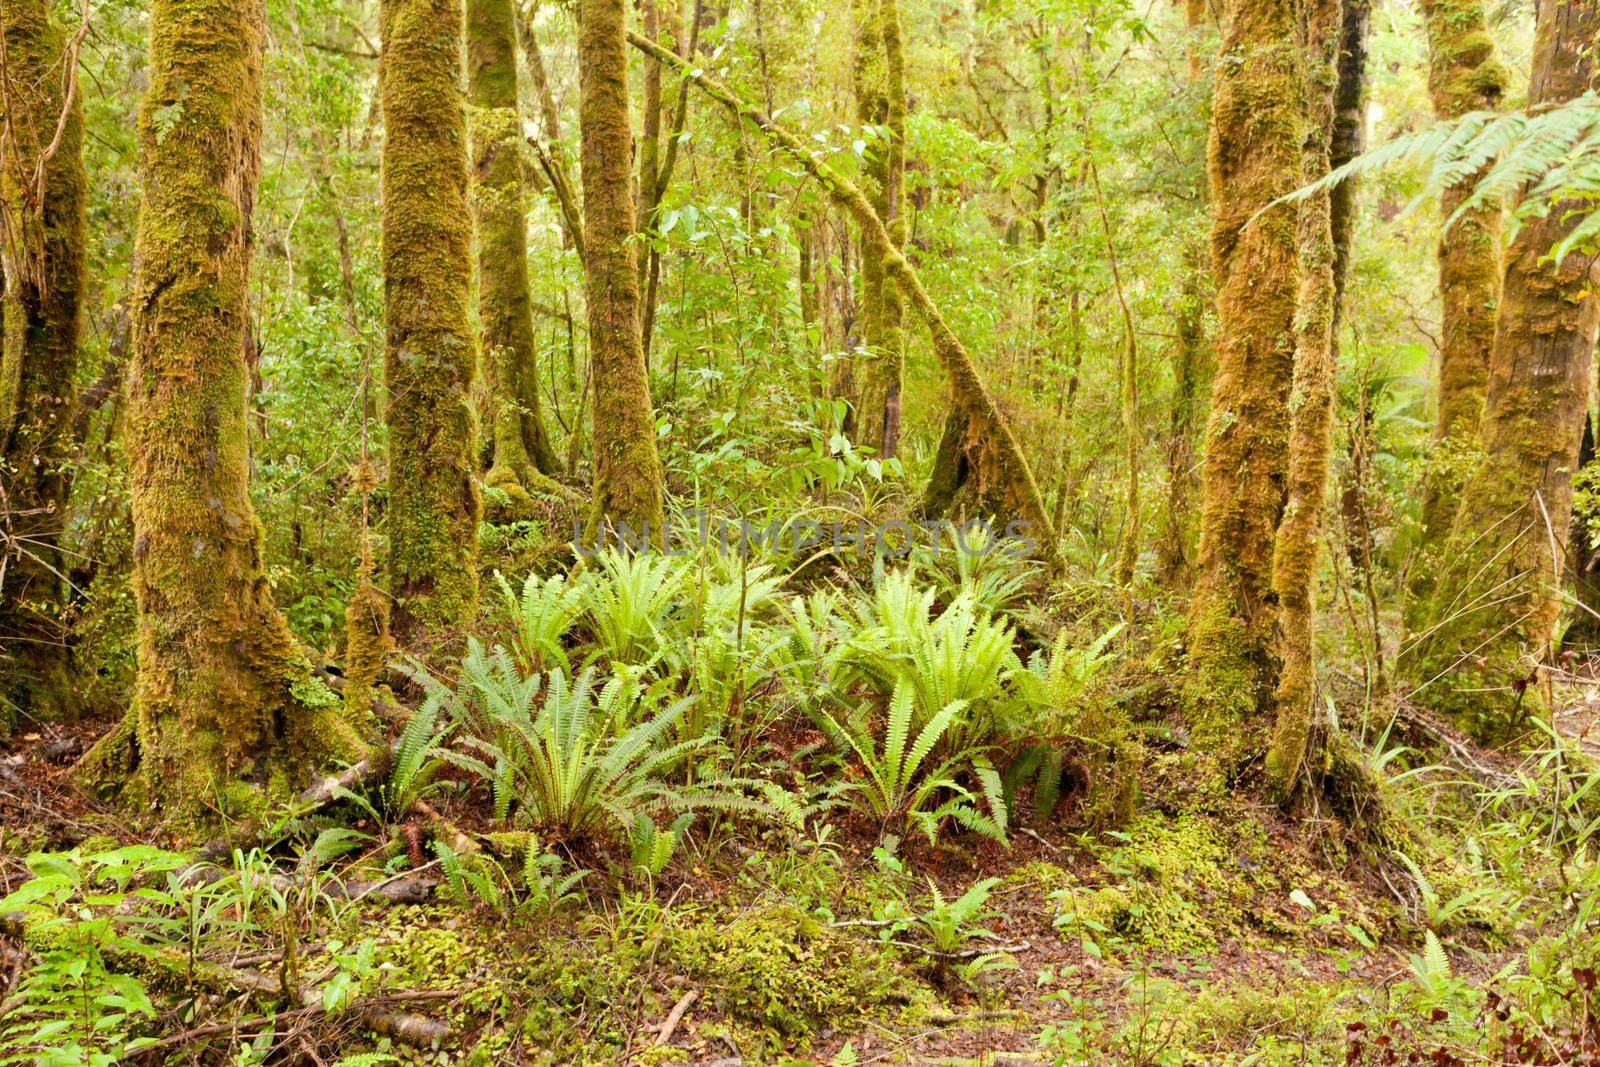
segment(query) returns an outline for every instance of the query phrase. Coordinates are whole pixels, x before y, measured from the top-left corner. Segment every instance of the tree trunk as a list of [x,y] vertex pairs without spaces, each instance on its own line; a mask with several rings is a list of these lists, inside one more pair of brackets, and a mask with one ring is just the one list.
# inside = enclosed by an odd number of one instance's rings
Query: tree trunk
[[1261,728],[1268,720],[1279,675],[1279,654],[1273,645],[1278,613],[1272,573],[1275,533],[1284,512],[1288,474],[1289,411],[1299,271],[1295,207],[1274,202],[1301,185],[1305,113],[1298,34],[1303,13],[1295,0],[1228,0],[1224,7],[1224,41],[1217,71],[1208,148],[1213,226],[1211,238],[1218,321],[1215,373],[1206,436],[1200,545],[1189,622],[1186,703],[1197,743],[1224,756],[1259,753]]
[[395,633],[402,644],[414,641],[423,630],[462,622],[474,611],[477,594],[477,530],[480,506],[475,480],[475,421],[470,396],[476,361],[467,313],[471,274],[471,223],[467,198],[466,136],[461,94],[461,0],[384,0],[380,9],[384,49],[379,71],[385,129],[381,177],[390,499],[387,512],[391,592],[396,596]]
[[[1272,560],[1272,588],[1279,605],[1274,654],[1281,664],[1274,694],[1275,720],[1265,759],[1268,790],[1280,799],[1289,799],[1301,777],[1313,720],[1316,673],[1314,650],[1315,586],[1330,458],[1335,324],[1339,305],[1332,195],[1325,190],[1299,202],[1297,225],[1301,277],[1295,325],[1295,356],[1290,401],[1286,506],[1276,532]],[[1331,144],[1339,141],[1338,90],[1345,82],[1334,74],[1341,62],[1341,5],[1339,0],[1312,0],[1305,29],[1307,126],[1303,162],[1303,182],[1310,185],[1328,175]]]
[[[1527,220],[1506,256],[1479,439],[1484,458],[1467,477],[1437,577],[1419,617],[1432,625],[1408,652],[1415,678],[1424,685],[1420,696],[1436,709],[1456,714],[1464,726],[1486,741],[1506,737],[1542,705],[1538,671],[1555,635],[1575,469],[1592,380],[1597,324],[1600,320],[1592,287],[1600,277],[1592,256],[1576,251],[1554,265],[1546,258],[1553,247],[1579,223],[1580,202],[1554,203],[1544,217]],[[1552,0],[1540,6],[1529,91],[1529,106],[1557,104],[1595,87],[1593,44],[1600,31],[1600,6],[1593,0]]]
[[494,460],[484,483],[523,495],[532,483],[530,468],[546,475],[558,473],[559,463],[545,433],[541,412],[537,344],[530,305],[521,152],[522,139],[517,78],[515,14],[512,0],[467,0],[467,44],[469,84],[473,113],[474,208],[477,227],[478,310],[483,352],[490,379]]
[[[902,248],[906,239],[903,194],[906,106],[900,21],[897,0],[854,0],[856,24],[854,78],[858,122],[887,130],[886,137],[873,145],[863,165],[864,190],[875,212],[883,221],[893,248]],[[861,243],[862,339],[866,359],[853,376],[857,389],[852,430],[854,438],[886,459],[896,454],[900,420],[900,398],[904,368],[903,302],[897,287],[886,277],[885,260],[890,248],[877,247],[871,227],[863,230]]]
[[262,536],[248,493],[245,335],[248,324],[252,209],[258,171],[264,10],[259,0],[154,0],[150,9],[150,83],[138,125],[144,178],[135,260],[128,432],[134,548],[132,583],[138,606],[138,680],[131,718],[86,755],[84,769],[93,784],[108,786],[135,765],[149,801],[196,816],[207,811],[238,814],[237,778],[257,783],[293,777],[314,761],[358,756],[359,744],[337,713],[337,698],[316,680],[274,604],[262,560]]
[[632,191],[632,137],[627,78],[627,44],[623,0],[579,0],[579,42],[581,157],[589,325],[594,385],[595,515],[598,522],[627,525],[632,531],[658,538],[663,528],[663,494],[650,391],[641,338],[640,287],[634,233],[635,218]]
[[82,104],[62,56],[67,43],[45,0],[8,0],[0,12],[0,34],[5,56],[3,104],[10,111],[0,131],[0,257],[7,281],[0,356],[0,679],[0,709],[10,705],[39,718],[70,712],[71,696],[67,683],[68,631],[63,618],[66,565],[57,545],[65,526],[71,478],[67,460],[72,450],[73,380],[77,364],[84,265],[86,182],[82,157]]
[[[1440,239],[1437,252],[1442,309],[1442,327],[1433,433],[1433,459],[1424,483],[1422,509],[1423,545],[1438,550],[1448,536],[1463,475],[1464,449],[1476,441],[1488,378],[1500,285],[1499,241],[1500,205],[1488,204],[1464,214]],[[1437,119],[1455,119],[1469,112],[1497,109],[1509,78],[1486,24],[1482,0],[1423,0],[1429,48],[1429,87]],[[1449,220],[1469,195],[1480,175],[1471,175],[1445,192],[1440,203],[1443,217]],[[1432,573],[1431,563],[1413,569],[1420,578]],[[1421,600],[1427,589],[1419,584],[1414,590]]]

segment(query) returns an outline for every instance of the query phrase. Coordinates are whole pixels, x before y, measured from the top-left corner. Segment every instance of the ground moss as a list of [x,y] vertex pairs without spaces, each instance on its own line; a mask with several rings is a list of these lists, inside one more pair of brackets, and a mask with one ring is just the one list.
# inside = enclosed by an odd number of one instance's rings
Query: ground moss
[[796,1046],[821,1029],[847,1030],[892,1001],[903,999],[905,979],[876,943],[828,927],[789,904],[761,905],[732,918],[715,917],[692,923],[675,934],[670,945],[674,959],[705,986],[724,1012],[757,1026],[775,1045]]

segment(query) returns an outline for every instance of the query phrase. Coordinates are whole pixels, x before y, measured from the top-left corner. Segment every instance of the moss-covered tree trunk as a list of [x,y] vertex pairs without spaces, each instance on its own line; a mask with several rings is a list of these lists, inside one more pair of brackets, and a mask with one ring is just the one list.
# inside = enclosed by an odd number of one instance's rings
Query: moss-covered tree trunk
[[[1307,198],[1298,205],[1297,233],[1301,276],[1295,327],[1295,350],[1290,402],[1286,503],[1274,540],[1271,578],[1279,609],[1274,651],[1280,665],[1274,695],[1275,719],[1265,761],[1269,792],[1287,799],[1301,778],[1313,716],[1316,677],[1314,649],[1315,588],[1331,450],[1332,388],[1338,293],[1332,196],[1325,190]],[[1337,137],[1336,109],[1341,33],[1340,0],[1311,0],[1306,25],[1306,132],[1303,153],[1303,182],[1312,184],[1329,174],[1331,145]]]
[[[884,223],[894,248],[903,246],[907,234],[903,203],[906,107],[900,18],[897,0],[854,0],[855,35],[854,80],[858,122],[886,131],[884,138],[873,145],[862,167],[867,198]],[[852,426],[853,437],[885,458],[895,456],[898,444],[904,359],[903,298],[887,275],[884,261],[890,249],[878,247],[871,227],[861,233],[861,341],[866,359],[853,375],[856,390]]]
[[581,158],[588,308],[594,386],[595,514],[601,522],[626,524],[631,530],[660,537],[663,516],[663,494],[650,391],[641,340],[640,293],[631,169],[632,135],[628,94],[625,13],[623,0],[579,0],[579,42]]
[[[1183,279],[1177,299],[1173,361],[1174,388],[1171,404],[1166,452],[1167,488],[1162,534],[1157,543],[1157,571],[1164,585],[1185,587],[1191,578],[1193,514],[1197,485],[1195,474],[1195,431],[1205,355],[1206,270],[1203,237],[1197,232],[1183,235]],[[1198,37],[1207,13],[1204,0],[1184,0],[1184,28],[1188,39],[1186,75],[1191,86],[1202,88],[1205,74]],[[1195,196],[1202,205],[1207,192],[1203,175],[1196,181]]]
[[[1599,308],[1593,290],[1600,277],[1592,255],[1576,251],[1557,264],[1548,259],[1551,249],[1578,224],[1580,203],[1557,203],[1544,217],[1527,220],[1507,252],[1479,436],[1483,457],[1467,477],[1436,578],[1416,618],[1427,627],[1411,645],[1404,665],[1422,687],[1418,696],[1485,739],[1506,737],[1542,704],[1539,668],[1550,648],[1559,614],[1564,548],[1571,512],[1572,484],[1591,387]],[[1529,90],[1530,106],[1560,103],[1596,87],[1595,41],[1600,33],[1600,5],[1593,0],[1552,0],[1540,6]]]
[[72,444],[73,378],[77,363],[84,264],[86,184],[82,155],[82,105],[63,61],[66,42],[46,0],[7,0],[0,12],[0,36],[5,56],[3,97],[8,113],[0,127],[0,258],[7,281],[0,349],[0,619],[0,719],[9,705],[35,716],[55,716],[72,710],[67,675],[68,632],[63,618],[64,562],[57,543],[65,525],[71,477],[66,457]]
[[132,582],[138,605],[138,679],[132,719],[89,752],[85,768],[94,784],[108,785],[135,764],[150,801],[191,814],[232,810],[243,799],[243,782],[286,784],[309,762],[357,756],[357,740],[335,711],[337,698],[317,681],[274,604],[262,560],[262,535],[249,499],[245,340],[249,319],[250,223],[258,169],[264,12],[260,0],[154,0],[150,8],[150,82],[139,120],[143,191],[135,256],[128,436],[134,551]]
[[411,642],[424,630],[464,621],[474,609],[477,592],[477,532],[480,504],[474,475],[476,426],[470,396],[476,361],[467,315],[471,275],[471,220],[467,197],[467,151],[462,93],[462,0],[384,0],[380,8],[383,54],[378,68],[385,129],[381,175],[387,417],[389,433],[389,577],[396,602],[395,633],[402,642]]
[[515,9],[511,0],[467,0],[467,54],[471,102],[479,321],[491,395],[493,463],[484,483],[518,495],[533,486],[532,472],[554,475],[560,465],[546,435],[541,412],[537,344],[530,305],[516,49]]
[[[1465,213],[1440,238],[1437,257],[1443,311],[1433,434],[1434,457],[1424,485],[1422,512],[1424,545],[1437,549],[1448,536],[1461,481],[1464,448],[1476,439],[1488,380],[1500,284],[1499,238],[1501,206],[1492,203]],[[1436,118],[1452,120],[1472,111],[1495,110],[1505,92],[1508,76],[1486,24],[1482,0],[1423,0],[1429,51],[1428,85]],[[1451,219],[1469,194],[1479,176],[1473,174],[1444,192],[1440,206],[1444,219]],[[1423,595],[1431,564],[1424,564],[1413,572],[1424,581],[1415,591]]]
[[1289,403],[1295,351],[1295,319],[1299,277],[1296,208],[1273,202],[1300,186],[1305,113],[1299,33],[1302,10],[1295,0],[1228,0],[1223,11],[1224,42],[1216,73],[1208,152],[1213,227],[1211,237],[1217,308],[1216,367],[1206,432],[1200,543],[1189,622],[1185,701],[1197,743],[1222,753],[1256,753],[1278,681],[1279,656],[1273,642],[1278,613],[1272,574],[1275,534],[1284,510],[1288,477]]

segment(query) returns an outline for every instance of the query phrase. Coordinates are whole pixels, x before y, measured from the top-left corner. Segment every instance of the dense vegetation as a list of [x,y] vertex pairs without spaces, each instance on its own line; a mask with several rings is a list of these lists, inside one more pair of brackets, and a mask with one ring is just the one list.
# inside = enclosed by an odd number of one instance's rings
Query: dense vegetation
[[1600,673],[1600,471],[1593,418],[1600,245],[1600,7],[1595,0],[1230,0],[1174,6],[1091,0],[0,0],[0,1064],[690,1063],[1600,1064]]

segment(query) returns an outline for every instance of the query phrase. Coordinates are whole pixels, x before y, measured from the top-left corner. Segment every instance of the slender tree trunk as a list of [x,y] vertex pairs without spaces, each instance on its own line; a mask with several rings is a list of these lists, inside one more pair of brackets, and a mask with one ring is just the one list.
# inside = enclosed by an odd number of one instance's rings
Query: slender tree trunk
[[0,719],[11,705],[37,717],[60,715],[72,707],[67,682],[68,632],[63,615],[66,565],[57,543],[65,527],[71,480],[68,458],[72,451],[73,381],[77,364],[84,265],[86,182],[82,157],[82,106],[65,52],[68,45],[45,0],[7,0],[0,12],[0,41],[5,59],[0,104],[8,112],[0,128],[0,260],[7,280],[0,348],[0,680]]
[[648,377],[642,349],[639,275],[634,237],[635,216],[632,193],[632,137],[627,78],[627,44],[623,0],[579,0],[580,127],[590,337],[594,382],[595,514],[601,522],[626,524],[631,530],[659,537],[663,528],[663,494]]
[[1279,655],[1273,643],[1279,614],[1271,576],[1275,534],[1284,510],[1288,477],[1289,405],[1293,365],[1299,265],[1295,207],[1274,202],[1300,185],[1305,112],[1298,33],[1303,12],[1295,0],[1230,0],[1223,6],[1224,42],[1217,70],[1208,149],[1213,219],[1212,252],[1217,288],[1216,368],[1206,435],[1199,557],[1189,622],[1186,702],[1197,743],[1226,756],[1249,756],[1261,750],[1259,731],[1269,718],[1279,674]]
[[[664,199],[674,172],[679,143],[686,126],[688,114],[688,84],[681,84],[664,150],[655,169],[654,184],[649,191],[650,210],[647,215],[652,216]],[[649,245],[646,252],[645,278],[642,319],[642,347],[648,367],[657,312],[661,265],[661,253],[655,246]],[[692,59],[699,47],[699,35],[703,14],[703,0],[694,0],[689,28],[685,31],[682,21],[681,4],[676,6],[677,13],[673,35],[677,43],[678,53],[683,59]]]
[[[1275,719],[1265,761],[1269,792],[1287,800],[1300,780],[1312,724],[1316,680],[1314,646],[1315,589],[1330,461],[1335,323],[1339,306],[1332,196],[1325,190],[1306,199],[1298,205],[1297,233],[1301,276],[1294,335],[1295,347],[1288,446],[1287,501],[1274,540],[1271,579],[1279,610],[1274,652],[1281,665],[1274,694]],[[1339,139],[1336,66],[1340,65],[1341,7],[1339,0],[1310,0],[1306,33],[1306,135],[1303,156],[1303,181],[1310,185],[1328,175],[1331,143]]]
[[382,0],[383,54],[379,70],[385,130],[382,165],[382,257],[384,278],[389,445],[389,577],[396,600],[395,631],[402,643],[414,642],[424,630],[464,622],[475,608],[477,593],[477,533],[480,505],[475,479],[476,431],[471,391],[476,362],[467,313],[471,275],[471,220],[467,197],[467,149],[461,89],[461,0]]
[[[1593,255],[1575,251],[1557,265],[1548,261],[1550,250],[1578,224],[1581,203],[1559,203],[1542,218],[1528,219],[1507,252],[1479,438],[1484,458],[1468,476],[1428,602],[1420,617],[1432,625],[1417,638],[1408,655],[1424,701],[1451,714],[1486,741],[1506,737],[1542,705],[1539,667],[1549,650],[1560,613],[1560,591],[1576,461],[1593,378],[1593,359],[1600,314],[1593,287],[1600,278]],[[1529,92],[1529,106],[1563,103],[1596,86],[1594,43],[1600,32],[1600,5],[1593,0],[1550,0],[1539,8]]]
[[[902,247],[907,236],[903,204],[905,101],[902,42],[897,0],[854,0],[856,25],[854,75],[858,122],[887,130],[886,140],[874,145],[864,164],[864,190],[877,215],[884,221],[893,249]],[[854,438],[886,458],[896,454],[900,419],[900,398],[904,366],[903,301],[896,287],[887,279],[884,261],[890,249],[875,246],[871,228],[863,231],[861,247],[862,343],[867,357],[854,375],[857,391],[853,424]]]
[[542,53],[533,31],[532,15],[518,22],[524,58],[533,82],[540,120],[542,143],[534,142],[547,180],[549,195],[562,222],[563,248],[582,250],[581,223],[568,175],[566,157],[561,138],[560,116],[550,85]]
[[[1165,529],[1157,544],[1157,571],[1164,585],[1185,588],[1192,577],[1193,504],[1197,488],[1195,472],[1195,427],[1204,359],[1205,285],[1205,259],[1202,240],[1198,234],[1185,234],[1183,252],[1183,280],[1177,300],[1174,360],[1174,390],[1170,413],[1166,454],[1167,496],[1164,518]],[[1183,0],[1187,38],[1187,78],[1191,86],[1200,86],[1205,72],[1198,38],[1206,13],[1205,0]],[[1203,203],[1207,192],[1203,178],[1195,189],[1196,199]]]
[[274,604],[262,559],[262,536],[248,493],[245,333],[249,322],[250,222],[258,170],[264,13],[260,0],[153,0],[150,10],[150,82],[138,125],[144,177],[135,261],[128,438],[134,547],[132,584],[138,605],[138,680],[131,717],[87,754],[83,769],[91,784],[112,786],[135,765],[147,800],[179,812],[239,814],[235,778],[263,784],[294,775],[313,761],[357,756],[357,740],[334,710],[338,699],[316,680]]
[[467,0],[467,42],[469,87],[473,109],[474,204],[477,229],[478,308],[483,352],[490,380],[494,460],[484,483],[515,493],[532,488],[534,471],[553,476],[560,466],[546,435],[541,412],[538,349],[530,306],[521,150],[522,139],[517,78],[515,15],[512,0]]
[[[1448,536],[1463,475],[1463,452],[1477,437],[1488,379],[1500,285],[1499,243],[1501,206],[1492,203],[1467,212],[1440,238],[1437,255],[1443,315],[1433,433],[1434,456],[1423,487],[1422,520],[1424,546],[1438,549]],[[1429,48],[1429,87],[1436,118],[1453,120],[1469,112],[1496,110],[1506,89],[1508,76],[1486,24],[1483,0],[1423,0]],[[1480,175],[1470,176],[1444,193],[1441,204],[1442,217],[1450,219],[1468,196]],[[1425,582],[1434,568],[1426,563],[1412,571]],[[1425,583],[1413,588],[1419,599],[1425,599]]]

